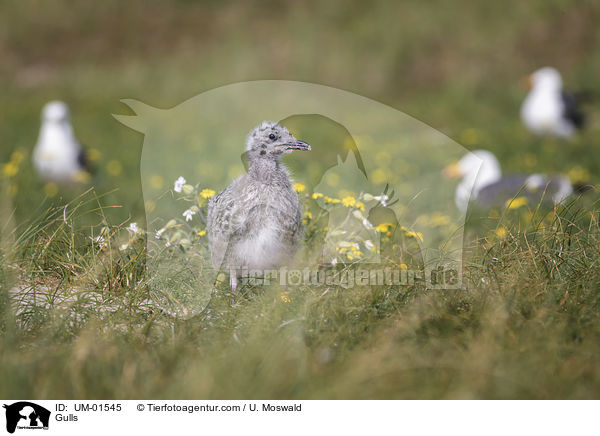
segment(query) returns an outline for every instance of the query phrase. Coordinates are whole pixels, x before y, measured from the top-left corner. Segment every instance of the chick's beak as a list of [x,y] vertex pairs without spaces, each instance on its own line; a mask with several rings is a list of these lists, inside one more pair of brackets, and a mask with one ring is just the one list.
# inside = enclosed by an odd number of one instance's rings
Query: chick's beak
[[449,165],[443,170],[443,174],[446,178],[451,179],[455,179],[460,178],[462,174],[458,165],[458,163],[453,163]]
[[533,86],[533,79],[531,75],[528,75],[524,77],[523,76],[522,81],[523,87],[528,90],[531,90]]
[[310,151],[312,147],[308,144],[304,142],[299,140],[295,140],[295,141],[289,144],[288,143],[287,149],[290,150],[297,150]]

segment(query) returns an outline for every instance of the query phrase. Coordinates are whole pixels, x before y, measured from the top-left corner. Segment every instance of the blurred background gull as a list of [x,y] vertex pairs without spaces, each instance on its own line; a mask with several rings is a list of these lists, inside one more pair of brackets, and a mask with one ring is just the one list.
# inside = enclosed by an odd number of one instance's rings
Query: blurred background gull
[[521,108],[521,118],[526,127],[533,133],[539,135],[548,135],[563,138],[569,138],[573,136],[584,127],[585,118],[583,113],[579,107],[579,103],[574,94],[563,89],[561,74],[554,67],[544,67],[531,74],[527,79],[530,90]]
[[66,184],[89,181],[88,165],[86,152],[77,141],[71,124],[68,106],[60,101],[53,101],[46,104],[43,109],[39,137],[33,152],[33,163],[41,179],[51,183]]

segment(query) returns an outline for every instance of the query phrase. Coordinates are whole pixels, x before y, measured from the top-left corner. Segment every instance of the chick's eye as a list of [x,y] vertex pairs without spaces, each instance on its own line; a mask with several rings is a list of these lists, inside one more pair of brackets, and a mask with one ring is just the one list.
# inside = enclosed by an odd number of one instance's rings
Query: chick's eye
[[271,140],[275,140],[276,139],[276,135],[272,133],[272,134],[269,135],[269,139]]

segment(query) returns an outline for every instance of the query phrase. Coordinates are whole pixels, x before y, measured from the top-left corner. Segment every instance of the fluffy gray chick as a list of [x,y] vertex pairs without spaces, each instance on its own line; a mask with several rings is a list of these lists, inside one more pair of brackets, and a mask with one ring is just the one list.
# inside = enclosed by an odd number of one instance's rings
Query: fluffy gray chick
[[287,262],[295,255],[302,236],[302,209],[297,195],[292,186],[288,170],[280,160],[282,156],[296,150],[311,150],[308,144],[295,138],[286,128],[274,122],[264,121],[249,134],[246,143],[246,153],[248,161],[248,172],[235,180],[224,190],[210,200],[208,207],[207,230],[213,267],[223,270],[229,270],[231,288],[234,293],[238,282],[237,278],[242,268],[261,270],[275,268]]

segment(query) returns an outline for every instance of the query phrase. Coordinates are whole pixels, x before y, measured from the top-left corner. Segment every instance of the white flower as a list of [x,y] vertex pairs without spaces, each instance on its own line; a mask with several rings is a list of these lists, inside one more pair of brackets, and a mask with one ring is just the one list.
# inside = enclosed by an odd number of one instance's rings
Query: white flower
[[331,261],[331,265],[335,266],[336,265],[338,261],[337,262],[337,258],[333,258]]
[[372,241],[368,240],[367,239],[364,243],[365,246],[367,250],[372,251],[375,246]]
[[120,247],[120,251],[125,251],[128,247],[130,245],[126,244],[122,244]]
[[373,227],[372,223],[366,218],[364,218],[362,222],[363,226],[367,229],[372,229]]
[[131,233],[136,234],[140,231],[139,227],[136,222],[132,222],[128,227],[127,230]]
[[93,239],[99,246],[100,248],[104,248],[107,244],[105,241],[105,238],[102,236],[97,236],[97,237]]
[[175,181],[174,186],[174,191],[179,193],[182,192],[183,187],[186,183],[186,179],[181,176]]
[[187,223],[187,221],[192,221],[192,216],[196,214],[196,211],[191,209],[187,209],[189,210],[184,211],[182,215],[185,217]]
[[389,200],[389,198],[387,195],[383,194],[382,195],[373,197],[373,198],[381,203],[384,207],[387,206],[387,200]]

